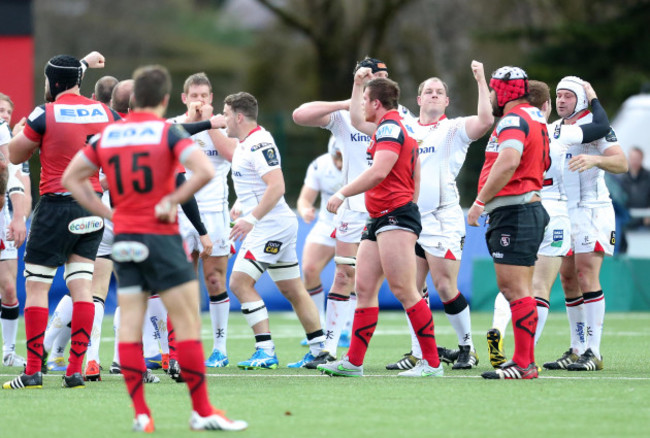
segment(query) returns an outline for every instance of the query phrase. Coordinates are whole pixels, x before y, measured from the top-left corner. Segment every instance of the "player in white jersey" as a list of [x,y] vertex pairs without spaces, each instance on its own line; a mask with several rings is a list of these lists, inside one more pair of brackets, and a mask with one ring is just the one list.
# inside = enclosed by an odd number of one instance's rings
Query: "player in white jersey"
[[[604,180],[604,172],[623,173],[627,171],[627,160],[611,129],[605,137],[587,144],[573,143],[569,145],[564,173],[564,179],[572,230],[572,243],[573,255],[563,258],[560,274],[573,338],[581,334],[576,332],[584,328],[586,340],[582,347],[573,347],[558,360],[559,367],[574,371],[585,371],[602,370],[603,364],[600,347],[605,310],[605,300],[599,278],[600,271],[605,255],[612,255],[615,242],[615,220],[613,207]],[[587,108],[587,99],[580,78],[569,76],[562,79],[556,87],[556,110],[561,119],[552,124],[552,135],[556,137],[566,125],[583,125],[592,122],[592,115]]]
[[[440,358],[449,364],[455,362],[453,369],[470,369],[479,362],[472,342],[469,305],[457,288],[457,280],[465,232],[465,224],[455,180],[465,159],[470,143],[485,134],[494,121],[482,64],[473,60],[471,67],[478,85],[478,95],[477,116],[448,119],[445,114],[449,101],[447,85],[437,77],[429,78],[420,84],[418,91],[419,118],[415,120],[406,119],[405,123],[413,136],[418,142],[421,167],[421,181],[418,204],[422,219],[422,228],[417,247],[417,277],[419,290],[424,292],[426,276],[429,271],[437,291],[444,305],[445,312],[457,334],[459,351],[452,351],[438,347]],[[359,94],[364,82],[368,79],[369,70],[363,69],[356,73],[351,106],[353,124],[362,131],[369,132],[376,128],[363,120],[360,106],[356,105],[355,94]],[[387,365],[387,369],[411,369],[422,354],[415,334],[409,324],[413,349],[397,362]]]
[[[0,152],[4,155],[3,160],[5,164],[4,177],[7,184],[5,193],[0,194],[5,198],[0,214],[0,277],[0,324],[2,328],[3,345],[2,350],[3,366],[25,366],[26,360],[15,352],[15,346],[18,326],[19,306],[16,291],[17,265],[17,250],[25,240],[26,234],[25,221],[28,214],[25,193],[25,186],[22,181],[23,175],[22,167],[10,163],[4,157],[8,157],[7,145],[11,138],[11,132],[9,126],[13,109],[13,103],[9,97],[0,92]],[[11,200],[13,208],[13,219],[9,209],[9,200]]]
[[[586,81],[583,85],[588,100],[592,105],[594,116],[594,122],[580,126],[566,126],[550,139],[550,152],[551,164],[545,174],[544,185],[541,191],[542,203],[551,218],[546,228],[543,240],[539,248],[533,274],[533,291],[537,306],[538,322],[535,334],[535,344],[539,340],[548,315],[550,291],[557,277],[563,258],[569,254],[571,249],[571,227],[564,184],[564,170],[567,144],[584,142],[588,143],[605,135],[610,129],[606,113],[597,99],[596,93]],[[507,361],[502,347],[505,331],[511,316],[510,305],[500,292],[495,299],[495,308],[492,329],[488,331],[487,336],[491,364],[496,368]],[[552,109],[549,87],[543,82],[530,80],[527,100],[542,111],[548,120]],[[554,369],[555,361],[543,365],[548,369]]]
[[[192,139],[198,144],[212,163],[216,173],[211,181],[195,194],[202,221],[206,226],[207,235],[199,233],[185,215],[179,211],[179,223],[180,231],[185,243],[192,254],[194,265],[198,267],[199,253],[202,260],[204,279],[210,300],[209,307],[212,327],[213,349],[206,362],[207,367],[225,367],[229,363],[226,346],[230,302],[226,286],[226,277],[228,258],[230,252],[228,202],[228,193],[227,176],[230,170],[230,162],[220,154],[214,144],[212,129],[192,135]],[[181,123],[187,121],[208,120],[212,115],[212,105],[213,97],[211,82],[204,73],[196,73],[186,79],[182,95],[182,100],[189,112],[173,119],[172,122]],[[205,247],[209,244],[213,245],[211,251]]]
[[[317,219],[306,239],[303,249],[302,267],[303,281],[306,289],[314,301],[319,312],[321,326],[325,326],[325,300],[321,277],[321,272],[334,256],[336,241],[334,235],[335,226],[334,221],[335,215],[327,211],[326,207],[328,198],[342,188],[342,155],[333,135],[328,142],[328,152],[318,157],[309,165],[297,203],[297,211],[304,221],[308,224]],[[315,202],[320,194],[320,207],[316,216]],[[306,340],[302,341],[306,346]]]
[[297,231],[298,225],[296,216],[284,199],[285,186],[278,149],[271,134],[257,124],[258,108],[257,100],[249,93],[241,92],[225,97],[224,104],[223,125],[229,138],[219,138],[215,143],[224,156],[232,156],[232,178],[242,213],[231,229],[230,239],[244,239],[233,267],[229,282],[230,288],[240,301],[242,312],[248,324],[254,332],[256,350],[250,359],[238,363],[238,367],[244,369],[274,369],[279,365],[270,331],[268,312],[260,294],[255,289],[256,282],[267,269],[271,278],[281,292],[291,303],[305,331],[310,350],[301,360],[287,366],[299,368],[320,354],[325,339],[320,323],[317,309],[302,283],[296,252]]

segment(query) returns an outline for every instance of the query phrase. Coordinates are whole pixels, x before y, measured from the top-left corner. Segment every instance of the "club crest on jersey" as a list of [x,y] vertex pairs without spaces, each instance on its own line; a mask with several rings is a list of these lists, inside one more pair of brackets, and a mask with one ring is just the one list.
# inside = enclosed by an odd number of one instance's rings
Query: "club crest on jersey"
[[270,148],[268,149],[262,151],[262,152],[268,165],[271,166],[275,166],[279,165],[279,160],[274,148]]
[[109,121],[109,118],[103,106],[99,104],[83,105],[54,104],[54,116],[56,121],[60,123],[85,124],[94,123],[104,123]]
[[276,241],[268,241],[265,246],[264,249],[264,253],[273,254],[278,254],[279,251],[282,245],[282,242]]
[[501,246],[506,247],[507,247],[510,245],[511,241],[511,236],[508,234],[502,234],[500,240],[500,242]]
[[558,139],[560,138],[561,132],[561,124],[558,123],[555,127],[554,129],[553,138]]
[[86,234],[94,232],[102,229],[104,225],[103,219],[98,216],[91,216],[87,217],[83,217],[76,219],[72,221],[68,224],[68,229],[70,233],[77,234]]
[[561,229],[556,229],[554,230],[553,231],[553,241],[551,244],[552,247],[561,247],[563,242],[563,230]]

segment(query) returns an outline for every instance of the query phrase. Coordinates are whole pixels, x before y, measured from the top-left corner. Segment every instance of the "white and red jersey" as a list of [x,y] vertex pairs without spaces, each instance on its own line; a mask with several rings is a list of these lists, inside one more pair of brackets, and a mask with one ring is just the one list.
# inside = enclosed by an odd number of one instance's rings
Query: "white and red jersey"
[[[330,130],[335,137],[337,146],[340,148],[343,159],[343,166],[342,170],[343,180],[343,185],[350,183],[369,167],[366,155],[366,149],[370,141],[371,137],[357,130],[352,124],[349,111],[345,110],[339,110],[330,114],[330,122],[322,128]],[[348,198],[343,202],[343,207],[358,212],[367,212],[363,193]]]
[[[67,189],[62,186],[61,178],[67,166],[78,151],[82,149],[90,137],[100,132],[107,124],[120,119],[119,115],[104,104],[76,94],[67,93],[59,96],[55,102],[45,104],[35,108],[28,117],[23,133],[31,141],[40,143],[40,157],[41,167],[40,194],[53,193],[67,193]],[[89,178],[96,192],[102,192],[97,173]]]
[[3,145],[8,144],[11,139],[11,132],[8,125],[4,119],[0,119],[0,146]]
[[115,234],[129,233],[140,234],[178,234],[178,224],[159,221],[155,215],[155,206],[162,198],[175,190],[175,170],[196,145],[182,127],[171,124],[151,113],[131,112],[125,120],[108,125],[100,135],[93,137],[83,152],[88,162],[101,169],[106,176],[114,209],[113,221]]
[[[231,166],[230,162],[222,157],[218,152],[211,139],[208,131],[203,131],[196,134],[192,135],[192,140],[198,145],[208,158],[212,164],[215,170],[215,175],[208,184],[201,188],[194,196],[197,202],[200,212],[209,211],[213,212],[228,209],[228,191],[227,176]],[[185,123],[188,114],[184,114],[168,120],[173,123]],[[186,172],[188,180],[191,176],[191,171],[187,170]],[[225,130],[221,131],[225,136]]]
[[472,141],[466,132],[465,125],[468,117],[448,119],[444,114],[438,121],[425,125],[419,123],[406,126],[419,144],[419,156],[421,167],[421,179],[418,206],[421,213],[427,213],[434,210],[460,203],[459,195],[456,184],[456,179],[465,160],[468,149]]
[[495,197],[503,196],[520,195],[535,191],[540,191],[543,185],[544,173],[550,164],[549,153],[549,139],[545,117],[538,108],[534,107],[527,103],[522,103],[514,107],[502,117],[491,135],[485,150],[485,161],[479,179],[478,192],[480,192],[487,180],[493,165],[497,158],[503,143],[513,139],[523,145],[520,163],[508,183],[497,193]]
[[327,153],[318,157],[312,161],[308,168],[304,181],[305,186],[320,193],[320,203],[318,221],[333,225],[335,214],[327,211],[327,203],[330,197],[342,187],[343,179],[342,171],[338,169],[334,163],[331,155]]
[[[567,144],[564,168],[564,182],[569,208],[582,207],[590,208],[611,205],[611,198],[604,179],[605,171],[597,167],[582,172],[572,171],[567,167],[571,158],[582,154],[591,155],[602,155],[609,148],[619,144],[612,129],[607,136],[591,143],[584,144],[575,142]],[[563,131],[570,126],[562,125],[562,120],[558,120],[551,125],[551,129],[553,137],[559,134],[563,136]],[[593,116],[590,112],[576,121],[576,125],[584,125],[592,122]]]
[[[281,168],[280,154],[271,134],[259,125],[249,133],[247,137],[236,146],[232,160],[232,177],[236,194],[241,206],[243,216],[248,215],[259,203],[267,188],[267,184],[263,181],[262,177],[269,172]],[[283,215],[295,216],[283,196],[281,198],[268,214],[263,218],[257,219],[271,218]]]

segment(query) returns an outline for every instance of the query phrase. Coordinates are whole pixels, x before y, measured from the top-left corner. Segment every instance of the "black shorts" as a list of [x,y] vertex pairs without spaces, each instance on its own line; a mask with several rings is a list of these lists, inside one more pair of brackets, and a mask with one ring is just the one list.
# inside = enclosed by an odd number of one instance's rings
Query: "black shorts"
[[537,253],[544,236],[544,231],[549,221],[549,216],[540,201],[526,204],[506,206],[497,208],[490,213],[488,229],[485,236],[490,253],[495,263],[523,266],[533,266],[537,258]]
[[425,251],[422,246],[418,243],[416,241],[415,248],[415,255],[418,257],[426,260],[426,255]]
[[103,221],[90,213],[79,204],[70,196],[44,194],[40,199],[35,209],[27,241],[25,256],[25,262],[50,267],[60,266],[67,262],[70,255],[75,254],[89,259],[94,260],[103,234]]
[[183,246],[182,238],[178,235],[134,234],[117,234],[112,247],[112,258],[115,263],[115,267],[119,288],[125,288],[137,286],[152,294],[164,291],[187,282],[197,279],[193,267]]
[[363,231],[361,240],[366,240],[376,241],[376,237],[379,233],[396,229],[400,229],[410,231],[419,236],[422,229],[420,213],[417,204],[410,202],[409,203],[381,216],[377,218],[369,218]]

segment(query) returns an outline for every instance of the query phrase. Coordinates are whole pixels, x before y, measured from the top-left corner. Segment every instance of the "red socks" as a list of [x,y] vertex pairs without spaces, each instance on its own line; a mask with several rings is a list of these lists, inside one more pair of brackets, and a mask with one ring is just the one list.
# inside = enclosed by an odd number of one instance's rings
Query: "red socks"
[[92,330],[95,308],[93,302],[73,302],[73,308],[71,326],[71,338],[69,359],[69,363],[66,372],[66,376],[70,376],[75,373],[82,373],[82,368],[83,360],[88,347],[90,337]]
[[167,318],[168,341],[169,353],[169,360],[178,360],[178,356],[176,348],[176,341],[174,328],[172,324],[171,320],[168,315]]
[[43,356],[43,348],[44,334],[47,326],[48,314],[48,308],[36,306],[25,308],[24,314],[26,338],[27,358],[27,363],[25,373],[31,375],[37,372],[41,371],[41,367]]
[[378,319],[379,307],[371,307],[369,308],[357,308],[355,311],[352,329],[352,337],[350,347],[347,354],[349,362],[356,366],[361,366],[363,362],[370,340],[374,333]]
[[510,302],[512,317],[512,324],[514,335],[515,346],[513,360],[519,367],[525,368],[534,362],[534,339],[538,320],[536,302],[533,297],[526,297]]
[[151,417],[150,411],[145,401],[143,384],[143,374],[146,370],[145,362],[144,360],[142,343],[126,343],[120,342],[118,345],[121,368],[121,372],[124,377],[128,392],[132,400],[136,416],[142,414],[146,414]]
[[175,343],[178,349],[178,359],[181,370],[181,375],[187,384],[191,396],[192,402],[193,410],[203,417],[211,415],[214,410],[209,401],[205,376],[205,364],[202,343],[198,340],[186,340]]
[[425,300],[421,299],[418,303],[406,310],[407,315],[415,332],[422,351],[423,358],[427,361],[430,366],[435,368],[439,366],[440,362],[437,350],[437,345],[435,340],[433,319],[431,311]]

